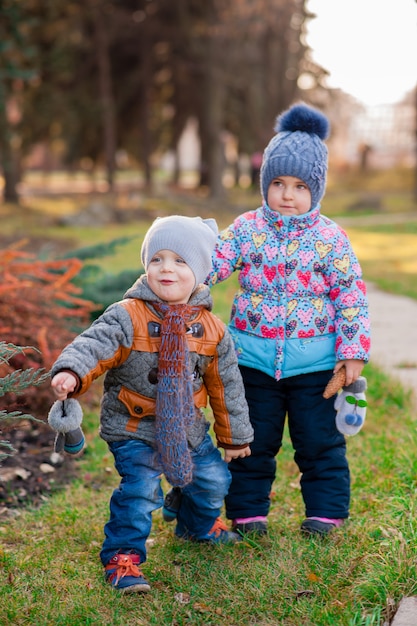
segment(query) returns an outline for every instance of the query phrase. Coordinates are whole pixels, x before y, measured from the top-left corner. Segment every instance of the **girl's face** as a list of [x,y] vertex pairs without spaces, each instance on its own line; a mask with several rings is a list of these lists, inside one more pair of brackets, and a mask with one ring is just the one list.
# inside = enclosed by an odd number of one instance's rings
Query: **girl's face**
[[160,250],[152,257],[147,269],[147,274],[148,284],[154,293],[164,301],[171,305],[176,304],[183,304],[187,303],[195,287],[195,277],[191,269],[181,257],[171,250]]
[[301,179],[291,176],[281,176],[272,180],[268,188],[267,203],[272,210],[286,216],[292,216],[301,215],[309,212],[311,205],[311,193],[307,185]]

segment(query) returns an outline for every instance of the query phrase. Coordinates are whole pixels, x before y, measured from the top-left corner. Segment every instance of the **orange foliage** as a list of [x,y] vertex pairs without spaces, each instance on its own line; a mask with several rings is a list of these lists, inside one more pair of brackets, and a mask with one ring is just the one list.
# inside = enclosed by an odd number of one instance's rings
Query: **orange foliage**
[[[18,251],[17,246],[0,251],[0,340],[20,346],[31,346],[36,350],[25,350],[24,354],[17,354],[9,364],[0,365],[0,377],[16,369],[41,368],[49,369],[64,346],[72,340],[76,334],[89,325],[91,312],[96,308],[94,304],[79,297],[81,290],[70,281],[79,273],[83,263],[77,259],[42,261],[28,253]],[[36,393],[41,393],[37,388]]]

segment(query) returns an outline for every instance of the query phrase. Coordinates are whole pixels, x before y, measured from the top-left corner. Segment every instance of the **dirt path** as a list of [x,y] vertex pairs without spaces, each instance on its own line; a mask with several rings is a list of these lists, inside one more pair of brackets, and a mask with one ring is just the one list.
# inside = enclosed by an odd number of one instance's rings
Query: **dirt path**
[[371,320],[371,362],[380,367],[391,376],[399,380],[404,387],[411,388],[417,402],[417,301],[403,296],[396,296],[380,291],[372,284],[367,283]]

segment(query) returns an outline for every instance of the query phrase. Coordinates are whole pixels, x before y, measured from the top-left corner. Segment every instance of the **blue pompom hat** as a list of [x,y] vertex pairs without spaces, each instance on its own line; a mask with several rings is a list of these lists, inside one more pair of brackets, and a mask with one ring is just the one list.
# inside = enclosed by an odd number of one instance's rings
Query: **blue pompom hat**
[[302,180],[308,187],[311,193],[312,203],[311,208],[315,207],[320,201],[324,195],[328,165],[328,153],[327,148],[323,141],[329,136],[330,126],[327,117],[319,111],[303,103],[298,103],[277,117],[274,129],[277,133],[271,140],[265,150],[260,174],[261,184],[261,191],[266,202],[270,183],[278,176],[293,176]]

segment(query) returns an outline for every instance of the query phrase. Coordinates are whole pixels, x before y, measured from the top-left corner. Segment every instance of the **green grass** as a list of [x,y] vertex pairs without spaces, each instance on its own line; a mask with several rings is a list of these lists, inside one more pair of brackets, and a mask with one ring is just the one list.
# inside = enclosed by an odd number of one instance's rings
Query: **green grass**
[[148,560],[143,569],[152,586],[152,592],[145,597],[123,597],[104,584],[99,555],[110,495],[118,480],[105,444],[96,435],[98,417],[95,410],[87,413],[84,424],[88,445],[85,455],[78,461],[80,478],[64,490],[55,494],[39,510],[26,510],[14,519],[5,519],[0,526],[0,623],[20,625],[137,624],[161,624],[264,625],[312,626],[381,624],[390,604],[417,592],[417,581],[415,576],[416,508],[417,437],[416,424],[411,415],[410,397],[403,389],[380,372],[367,366],[369,408],[365,427],[358,435],[347,440],[352,476],[352,508],[350,522],[330,539],[309,539],[301,537],[298,529],[304,514],[297,473],[288,436],[278,457],[278,469],[273,491],[269,538],[256,541],[247,541],[235,546],[199,546],[174,539],[172,526],[163,521],[160,512],[156,512],[150,541]]
[[[278,459],[277,477],[273,487],[269,537],[232,546],[203,546],[176,541],[172,526],[163,521],[160,512],[155,513],[147,563],[142,567],[153,588],[145,597],[123,597],[104,584],[99,556],[110,496],[119,481],[106,445],[97,435],[98,407],[84,407],[87,453],[78,461],[79,480],[54,495],[38,510],[27,509],[14,517],[0,519],[0,624],[52,626],[105,625],[242,626],[380,626],[392,616],[393,608],[403,597],[417,594],[415,548],[417,541],[416,507],[417,447],[417,427],[410,393],[370,364],[363,371],[368,379],[368,417],[362,432],[347,441],[352,480],[351,520],[331,537],[323,540],[302,538],[298,530],[303,514],[298,472],[287,433]],[[417,240],[417,218],[404,224],[349,227],[348,231],[365,272],[365,278],[398,293],[407,293],[417,299],[415,256]],[[103,228],[62,227],[49,223],[51,211],[66,210],[74,200],[69,197],[62,206],[55,198],[54,205],[32,207],[24,232],[71,239],[75,248],[130,235],[139,237],[113,258],[104,260],[105,268],[116,272],[139,263],[140,242],[152,218]],[[186,211],[190,214],[217,215],[213,208],[200,199],[154,198],[144,206],[164,214]],[[238,212],[256,206],[255,196],[236,192],[226,210],[218,211],[219,226],[225,226]],[[237,277],[214,287],[215,313],[227,320]],[[3,234],[19,233],[20,216],[7,211],[7,219],[2,221]],[[333,214],[349,215],[347,208],[351,199],[351,191],[339,195]]]
[[366,281],[375,283],[381,290],[400,295],[406,295],[417,300],[417,217],[399,224],[392,224],[388,226],[370,227],[370,226],[346,228],[362,267]]

